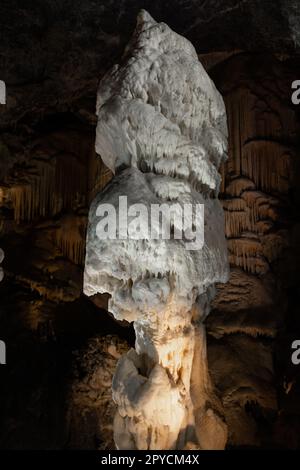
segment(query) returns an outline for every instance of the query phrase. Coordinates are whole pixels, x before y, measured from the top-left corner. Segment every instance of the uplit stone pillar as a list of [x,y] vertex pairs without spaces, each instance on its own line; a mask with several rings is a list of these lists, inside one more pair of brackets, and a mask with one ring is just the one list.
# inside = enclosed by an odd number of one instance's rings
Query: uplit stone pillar
[[[182,449],[186,448],[217,449],[226,447],[227,432],[220,404],[216,398],[208,374],[204,321],[208,313],[215,282],[226,282],[228,275],[227,251],[224,232],[223,211],[217,198],[220,182],[219,165],[227,156],[227,129],[225,108],[222,98],[200,63],[193,47],[186,39],[176,34],[165,23],[156,23],[146,11],[139,13],[136,30],[124,54],[121,65],[116,65],[100,82],[97,103],[98,124],[97,128],[96,149],[105,164],[115,175],[110,184],[96,196],[90,208],[86,250],[84,289],[86,295],[108,292],[111,296],[108,307],[116,319],[134,322],[137,346],[120,359],[113,381],[113,398],[118,407],[114,425],[115,442],[118,449]],[[160,232],[160,218],[155,223],[151,210],[162,206],[172,214],[172,236],[163,239],[152,236]],[[111,237],[102,236],[104,209],[110,209],[106,221]],[[120,202],[126,196],[126,211]],[[190,215],[184,213],[187,206],[192,207]],[[204,214],[196,210],[204,206]],[[204,229],[204,241],[200,236]]]

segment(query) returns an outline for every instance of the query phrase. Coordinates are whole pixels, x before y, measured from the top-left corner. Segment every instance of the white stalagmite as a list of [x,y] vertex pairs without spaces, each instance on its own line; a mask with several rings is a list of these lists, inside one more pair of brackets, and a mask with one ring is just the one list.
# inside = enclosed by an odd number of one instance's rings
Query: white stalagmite
[[[223,212],[217,197],[220,181],[218,170],[220,163],[226,158],[227,144],[226,112],[222,98],[200,63],[193,47],[186,39],[176,34],[165,23],[156,23],[146,11],[140,12],[135,33],[125,52],[121,65],[116,65],[100,82],[97,103],[98,120],[96,142],[96,149],[105,164],[115,175],[112,181],[92,202],[89,215],[84,280],[84,291],[87,296],[107,292],[111,295],[109,309],[117,319],[133,322],[136,334],[136,348],[131,350],[119,361],[113,383],[113,399],[119,405],[114,425],[114,436],[117,449],[223,449],[227,439],[227,428],[222,418],[222,407],[214,394],[207,367],[205,330],[203,322],[209,312],[209,306],[216,282],[226,282],[228,278],[227,251],[224,232]],[[201,249],[193,250],[187,249],[186,240],[172,238],[168,240],[122,238],[117,226],[116,239],[99,239],[96,229],[100,219],[96,212],[100,204],[113,204],[118,220],[125,215],[118,211],[120,196],[127,196],[128,207],[140,203],[150,211],[154,204],[177,204],[178,211],[185,204],[204,204],[204,244]],[[179,227],[174,219],[174,232]]]

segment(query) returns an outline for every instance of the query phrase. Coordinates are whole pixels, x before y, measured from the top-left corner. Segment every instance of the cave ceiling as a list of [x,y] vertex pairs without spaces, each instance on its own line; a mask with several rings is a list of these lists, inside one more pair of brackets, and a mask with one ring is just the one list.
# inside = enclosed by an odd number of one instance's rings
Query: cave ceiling
[[[29,120],[34,119],[46,109],[64,110],[69,104],[80,100],[83,94],[88,102],[89,91],[94,92],[99,75],[104,72],[120,57],[134,27],[137,13],[142,8],[147,9],[157,21],[166,21],[172,29],[188,38],[194,45],[198,53],[240,50],[254,52],[273,51],[281,55],[300,53],[300,28],[299,24],[300,6],[298,0],[263,0],[215,0],[211,1],[179,0],[165,1],[157,0],[139,1],[133,0],[95,1],[65,0],[60,2],[51,0],[29,1],[11,0],[0,3],[0,63],[1,79],[7,83],[9,90],[6,112],[0,114],[0,125],[5,126],[11,119],[18,121],[30,112]],[[90,108],[93,113],[93,95],[90,95]]]

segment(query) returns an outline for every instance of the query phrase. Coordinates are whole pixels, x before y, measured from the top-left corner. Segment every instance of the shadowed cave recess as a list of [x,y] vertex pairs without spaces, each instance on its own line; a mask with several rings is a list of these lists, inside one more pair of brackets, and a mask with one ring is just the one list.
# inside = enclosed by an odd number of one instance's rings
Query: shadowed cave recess
[[113,418],[117,408],[111,397],[112,378],[118,359],[134,345],[135,335],[132,325],[114,320],[107,307],[108,295],[88,297],[82,293],[88,211],[94,196],[109,183],[113,175],[95,153],[95,110],[98,82],[114,63],[119,63],[134,28],[138,11],[145,7],[157,21],[164,21],[174,30],[191,41],[203,66],[221,94],[226,106],[229,137],[228,159],[221,168],[222,182],[219,196],[224,212],[230,272],[229,282],[219,285],[206,323],[209,372],[223,407],[228,430],[227,448],[300,448],[300,367],[291,363],[291,343],[300,337],[299,305],[300,221],[299,109],[291,101],[291,83],[300,78],[300,13],[297,1],[174,0],[170,1],[29,1],[13,1],[0,3],[0,79],[6,82],[7,103],[0,106],[0,246],[6,255],[2,263],[4,277],[0,285],[0,338],[7,344],[7,364],[0,367],[0,449],[113,449]]

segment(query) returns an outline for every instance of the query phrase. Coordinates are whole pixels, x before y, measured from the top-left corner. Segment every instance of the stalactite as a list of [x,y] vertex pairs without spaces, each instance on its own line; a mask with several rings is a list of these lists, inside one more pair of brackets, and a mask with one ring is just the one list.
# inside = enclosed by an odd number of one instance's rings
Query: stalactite
[[277,142],[283,130],[288,134],[295,132],[294,124],[287,130],[285,120],[291,121],[291,116],[288,110],[284,109],[285,114],[280,115],[277,103],[272,102],[270,97],[265,96],[265,102],[253,93],[250,88],[244,86],[228,94],[225,98],[228,119],[229,137],[229,159],[224,165],[224,176],[221,190],[224,194],[231,177],[244,176],[250,178],[255,184],[258,189],[280,192],[286,192],[288,188],[288,181],[290,169],[290,150],[281,145]]
[[71,216],[66,216],[62,219],[61,219],[59,228],[56,229],[54,233],[53,240],[55,244],[61,251],[64,256],[76,264],[83,265],[84,261],[85,249],[85,233],[87,221],[86,217],[80,217],[73,215]]
[[242,162],[241,168],[242,174],[253,180],[259,190],[260,189],[272,192],[286,193],[288,191],[289,183],[289,178],[291,162],[291,155],[289,150],[277,143],[266,141],[256,141],[254,142],[250,142],[244,146]]
[[225,224],[226,236],[229,238],[241,236],[245,232],[252,232],[255,234],[262,234],[268,231],[272,226],[274,221],[278,220],[278,214],[277,207],[279,203],[277,199],[258,191],[244,191],[239,198],[226,199],[222,201],[225,215]]
[[36,162],[37,174],[32,175],[27,181],[11,188],[11,199],[14,210],[14,218],[17,223],[24,221],[28,222],[40,216],[44,217],[49,211],[52,215],[54,211],[53,204],[55,204],[55,188],[54,183],[55,173],[55,169],[54,165],[47,162]]
[[225,233],[228,238],[237,236],[246,231],[252,230],[249,223],[249,218],[247,210],[246,202],[240,198],[235,198],[233,199],[226,199],[222,201],[225,217]]
[[254,225],[260,220],[268,220],[274,222],[279,218],[278,208],[280,204],[279,200],[262,192],[258,191],[245,191],[242,195],[242,197],[246,202],[251,212],[251,220]]
[[61,205],[63,209],[71,209],[74,207],[79,206],[85,203],[85,197],[87,190],[87,171],[84,165],[72,154],[64,154],[59,156],[56,160],[55,184],[58,197],[61,201]]
[[255,189],[255,185],[252,181],[247,178],[243,177],[237,177],[228,183],[225,190],[226,195],[230,196],[231,197],[240,197],[244,191],[248,190],[252,190]]
[[[225,215],[225,227],[231,263],[251,273],[262,273],[268,270],[268,264],[278,257],[282,248],[282,238],[269,233],[278,217],[279,200],[261,191],[275,194],[286,193],[288,189],[291,164],[291,153],[289,149],[277,142],[284,121],[276,107],[277,103],[268,102],[269,98],[264,102],[249,88],[244,86],[227,95],[226,99],[229,133],[229,158],[223,169],[224,174],[222,191],[225,197],[223,204]],[[259,235],[260,239],[254,238]],[[274,112],[272,106],[276,108]]]
[[235,238],[228,240],[228,246],[230,263],[247,271],[251,273],[258,274],[264,273],[269,269],[268,263],[264,259],[263,247],[259,239],[251,238],[241,237],[243,238]]
[[[254,98],[248,89],[241,88],[225,97],[225,101],[228,119],[229,137],[229,156],[228,160],[225,164],[225,171],[227,175],[234,175],[238,176],[242,174],[241,170],[242,168],[242,152],[244,143],[252,134],[254,125],[253,122],[253,115],[247,111],[253,106]],[[225,186],[226,180],[224,180],[222,191],[223,193],[225,190]]]
[[89,170],[88,187],[89,201],[92,201],[98,192],[101,191],[112,178],[113,174],[105,165],[102,161],[100,156],[97,155],[95,151],[93,151],[90,156],[89,163]]
[[9,189],[6,187],[2,187],[4,186],[0,187],[0,206],[4,206],[7,202],[9,198]]
[[14,212],[14,218],[17,223],[24,221],[29,222],[39,217],[53,216],[64,209],[71,209],[84,203],[87,183],[86,173],[83,165],[73,155],[67,154],[61,154],[50,160],[32,160],[32,164],[35,172],[27,174],[23,182],[17,185],[12,185],[10,192],[10,196]]
[[225,209],[225,233],[227,238],[230,238],[240,236],[243,232],[247,231],[251,231],[252,227],[249,220],[249,216],[247,212],[227,211]]
[[222,202],[223,204],[223,208],[228,211],[243,211],[245,210],[247,206],[245,201],[241,198],[234,198],[232,199],[223,200]]

